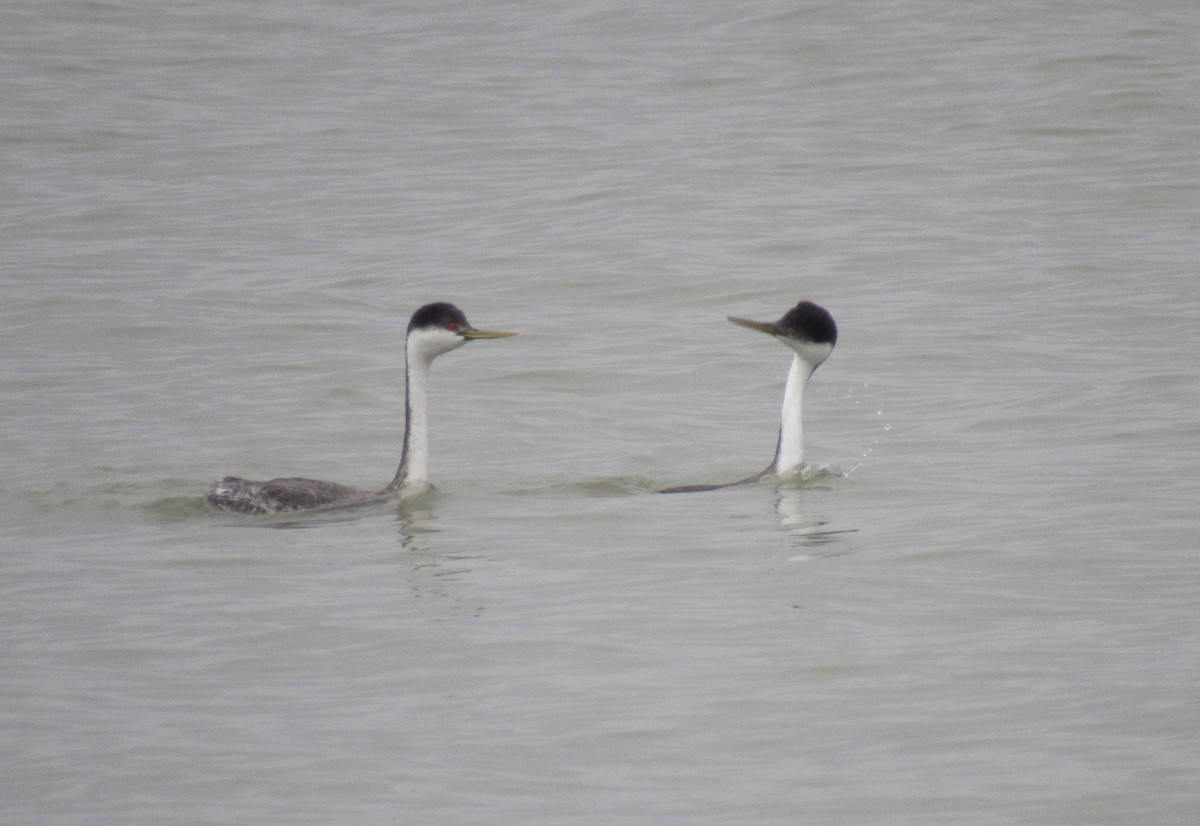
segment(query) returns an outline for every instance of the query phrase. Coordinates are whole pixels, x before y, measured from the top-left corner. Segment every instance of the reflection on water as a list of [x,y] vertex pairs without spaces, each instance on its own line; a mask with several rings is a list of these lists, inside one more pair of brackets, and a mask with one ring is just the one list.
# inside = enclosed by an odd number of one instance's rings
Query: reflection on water
[[[791,482],[778,485],[776,491],[775,506],[780,518],[780,523],[792,539],[791,546],[797,548],[819,548],[826,549],[819,555],[823,557],[849,552],[844,539],[849,534],[855,533],[857,529],[842,529],[830,528],[830,519],[811,512],[811,496],[806,487]],[[797,561],[814,558],[815,554],[789,558],[793,561]],[[834,474],[826,470],[819,475],[823,478],[831,478]],[[836,478],[844,478],[844,474],[836,474]]]

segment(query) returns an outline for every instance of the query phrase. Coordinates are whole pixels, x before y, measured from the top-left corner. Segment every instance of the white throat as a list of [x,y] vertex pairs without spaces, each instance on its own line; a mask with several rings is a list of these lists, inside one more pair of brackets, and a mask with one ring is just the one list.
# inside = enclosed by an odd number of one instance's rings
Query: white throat
[[789,371],[785,387],[778,444],[775,459],[770,471],[776,475],[789,475],[804,463],[803,420],[803,403],[805,389],[814,371],[831,353],[833,345],[780,339],[796,352]]
[[785,475],[792,472],[803,463],[804,457],[803,430],[803,402],[804,390],[815,367],[807,363],[796,354],[790,368],[785,387],[778,444],[772,470],[775,475]]
[[425,484],[429,478],[428,417],[427,386],[433,359],[466,343],[464,338],[448,330],[413,330],[406,344],[406,385],[405,426],[401,462],[396,474],[388,489],[395,490],[405,486]]
[[401,462],[393,486],[427,483],[429,472],[427,383],[432,362],[431,358],[408,359],[406,375],[406,409],[405,434]]

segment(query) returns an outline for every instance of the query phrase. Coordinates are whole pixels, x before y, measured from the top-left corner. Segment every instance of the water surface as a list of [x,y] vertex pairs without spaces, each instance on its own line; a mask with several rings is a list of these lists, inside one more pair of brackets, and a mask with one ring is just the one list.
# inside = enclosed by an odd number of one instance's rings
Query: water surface
[[[6,822],[369,822],[1188,823],[1197,807],[1198,493],[1200,134],[1195,11],[1186,2],[971,6],[923,0],[872,9],[844,4],[431,6],[360,3],[273,9],[247,3],[10,5],[1,13],[0,382],[0,627],[1,814]],[[395,473],[403,415],[403,331],[411,310],[430,300],[455,301],[479,327],[520,330],[519,338],[472,344],[439,360],[431,377],[433,494],[402,505],[282,524],[210,513],[199,502],[212,477],[306,475],[373,489]],[[655,487],[737,480],[770,461],[788,351],[723,321],[727,314],[770,320],[804,297],[826,305],[839,321],[839,347],[815,375],[807,401],[807,478],[665,497]]]

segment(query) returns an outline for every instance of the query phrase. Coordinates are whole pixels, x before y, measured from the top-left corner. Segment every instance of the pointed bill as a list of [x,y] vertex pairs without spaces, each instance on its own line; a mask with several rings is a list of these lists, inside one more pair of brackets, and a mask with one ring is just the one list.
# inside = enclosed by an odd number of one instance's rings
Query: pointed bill
[[758,322],[728,315],[727,319],[732,323],[754,330],[773,335],[777,333],[777,325],[774,323],[768,323]]
[[514,332],[481,330],[473,328],[460,331],[460,335],[466,340],[485,339],[493,339],[514,336],[518,334]]

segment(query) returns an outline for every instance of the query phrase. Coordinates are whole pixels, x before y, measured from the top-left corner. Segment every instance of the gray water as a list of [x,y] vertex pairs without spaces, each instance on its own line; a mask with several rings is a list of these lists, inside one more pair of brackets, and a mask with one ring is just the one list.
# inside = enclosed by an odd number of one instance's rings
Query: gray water
[[[1193,2],[589,3],[16,3],[0,9],[0,517],[0,819],[7,823],[1192,823],[1200,803],[1200,523],[1200,59],[1200,17]],[[403,424],[403,327],[415,307],[454,300],[477,326],[521,331],[518,338],[472,344],[437,361],[431,383],[433,495],[402,505],[283,523],[209,512],[200,499],[213,477],[306,475],[372,489],[392,478]],[[723,320],[729,314],[771,320],[804,297],[830,308],[842,335],[807,396],[808,473],[800,479],[666,497],[654,487],[736,480],[771,460],[788,350]]]

